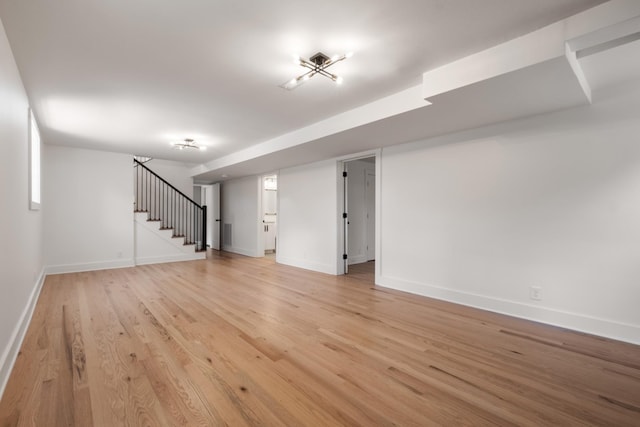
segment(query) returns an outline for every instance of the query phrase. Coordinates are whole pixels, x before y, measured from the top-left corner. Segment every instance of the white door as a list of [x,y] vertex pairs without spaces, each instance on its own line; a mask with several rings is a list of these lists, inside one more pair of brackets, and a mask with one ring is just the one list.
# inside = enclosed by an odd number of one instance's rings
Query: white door
[[221,244],[221,232],[220,197],[220,185],[221,184],[217,183],[212,186],[212,210],[211,208],[213,224],[212,231],[212,239],[211,248],[216,250],[220,250]]
[[344,233],[343,238],[343,250],[341,255],[343,259],[344,274],[348,274],[348,258],[349,236],[348,204],[348,163],[344,161],[343,166],[343,201],[342,210],[343,212],[342,216],[343,220],[343,229]]
[[371,171],[367,171],[366,176],[365,201],[366,213],[366,234],[367,246],[366,248],[367,260],[370,261],[375,259],[375,173]]
[[207,229],[207,245],[213,249],[220,250],[220,184],[207,185],[203,185],[202,187],[201,199],[202,205],[207,206],[207,219],[206,223]]

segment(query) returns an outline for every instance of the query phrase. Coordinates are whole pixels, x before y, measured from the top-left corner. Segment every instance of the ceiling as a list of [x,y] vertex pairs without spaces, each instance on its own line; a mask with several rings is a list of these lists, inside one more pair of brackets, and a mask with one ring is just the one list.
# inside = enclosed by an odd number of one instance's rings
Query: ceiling
[[[602,3],[602,0],[367,0],[328,0],[313,3],[290,0],[268,1],[124,0],[96,1],[0,0],[1,18],[46,144],[68,145],[142,155],[197,164],[207,163],[421,83],[421,73],[503,42]],[[355,55],[331,68],[345,79],[339,87],[329,80],[318,76],[291,92],[278,86],[304,70],[291,61],[294,53],[307,58],[320,50],[329,55],[351,52]],[[191,137],[208,148],[203,152],[174,151],[169,143]]]

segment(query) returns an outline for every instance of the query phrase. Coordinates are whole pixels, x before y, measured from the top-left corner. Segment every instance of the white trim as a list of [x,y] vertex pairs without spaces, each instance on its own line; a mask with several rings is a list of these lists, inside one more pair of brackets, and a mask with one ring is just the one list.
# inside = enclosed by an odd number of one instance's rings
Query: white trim
[[554,309],[534,304],[528,304],[450,289],[438,286],[421,283],[385,276],[381,276],[376,285],[428,297],[498,313],[533,321],[618,340],[628,342],[636,345],[640,344],[640,326],[618,322],[586,315]]
[[381,149],[370,149],[372,150],[367,150],[347,155],[341,156],[334,159],[340,162],[347,162],[364,159],[374,157],[376,157],[376,161],[378,160],[378,156],[381,152]]
[[344,220],[342,216],[344,211],[344,190],[343,173],[345,169],[345,164],[347,160],[338,160],[336,166],[336,195],[337,199],[336,208],[337,233],[338,233],[336,241],[336,275],[345,275],[345,268],[343,256],[345,244],[344,240],[346,235]]
[[304,260],[292,258],[287,258],[279,257],[277,260],[278,263],[295,267],[318,272],[332,275],[336,275],[336,271],[332,265],[308,261],[309,260]]
[[264,257],[264,253],[261,254],[254,249],[254,250],[245,249],[241,248],[237,248],[232,246],[222,246],[222,251],[234,253],[241,255],[252,257]]
[[[344,188],[342,183],[344,166],[347,162],[373,157],[375,158],[375,175],[376,179],[375,196],[375,257],[376,263],[375,270],[376,284],[378,279],[380,269],[381,251],[380,229],[381,225],[380,218],[381,214],[382,184],[381,178],[382,148],[368,150],[336,158],[336,191],[337,193],[336,218],[338,222],[337,229],[338,234],[337,239],[336,252],[337,256],[336,261],[336,271],[329,274],[344,275],[344,261],[342,257],[343,253],[345,232],[344,229],[344,221],[342,217],[343,209]],[[348,265],[356,263],[359,258],[355,258],[353,263],[348,257]],[[368,261],[365,254],[363,263]]]
[[376,155],[375,170],[376,187],[375,190],[375,270],[374,283],[378,283],[381,279],[382,263],[382,241],[381,237],[382,233],[382,193],[383,195],[382,186],[382,173],[383,151],[381,147]]
[[104,261],[88,263],[84,263],[60,265],[48,266],[46,268],[46,274],[58,274],[90,271],[123,268],[132,267],[136,265],[133,259],[118,259],[116,260]]
[[13,368],[23,341],[32,318],[46,275],[44,270],[41,272],[18,323],[15,327],[8,345],[0,358],[0,399],[1,399]]
[[162,263],[187,261],[200,260],[206,259],[206,252],[195,252],[192,254],[184,254],[161,256],[152,257],[136,258],[136,265],[145,265]]
[[431,105],[431,103],[422,97],[422,83],[404,90],[328,118],[304,127],[251,146],[193,168],[190,172],[191,176],[195,176],[229,167],[288,149],[304,146],[305,144],[349,130]]

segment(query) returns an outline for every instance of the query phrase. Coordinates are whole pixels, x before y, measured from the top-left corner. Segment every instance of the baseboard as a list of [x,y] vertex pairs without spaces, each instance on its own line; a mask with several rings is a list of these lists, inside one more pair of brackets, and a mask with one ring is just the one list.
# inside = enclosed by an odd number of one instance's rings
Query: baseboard
[[538,322],[635,344],[640,344],[640,326],[618,322],[577,313],[569,312],[550,308],[539,305],[528,304],[450,289],[381,275],[377,284],[381,286],[476,308]]
[[224,251],[234,253],[241,255],[252,257],[259,257],[264,255],[262,254],[258,254],[257,251],[240,248],[238,248],[231,246],[223,246],[222,249]]
[[191,254],[172,255],[166,256],[151,257],[137,258],[135,262],[136,265],[145,265],[163,263],[174,262],[189,261],[206,259],[206,252],[195,252]]
[[314,261],[296,259],[294,258],[281,257],[276,252],[276,261],[279,263],[308,270],[334,275],[337,275],[336,266],[331,265],[313,262]]
[[131,267],[135,266],[134,259],[118,259],[116,260],[104,261],[88,263],[84,263],[61,265],[57,265],[47,266],[46,270],[46,274],[57,274],[81,272],[90,271],[111,269]]
[[26,305],[12,334],[10,342],[6,348],[0,359],[0,399],[1,399],[13,368],[30,322],[46,276],[43,268]]

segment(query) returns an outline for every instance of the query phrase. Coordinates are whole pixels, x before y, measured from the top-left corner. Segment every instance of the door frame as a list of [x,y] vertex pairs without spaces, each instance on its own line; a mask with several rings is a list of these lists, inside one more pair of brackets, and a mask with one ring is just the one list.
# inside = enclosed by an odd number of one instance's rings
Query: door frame
[[[374,171],[366,170],[365,173],[365,209],[367,213],[366,220],[366,242],[365,253],[367,261],[375,261],[376,252],[375,251],[376,246],[375,242],[376,230],[375,222],[376,214],[375,203],[376,179],[375,168]],[[371,239],[370,226],[369,210],[370,204],[370,191],[367,184],[369,181],[370,177],[373,177],[373,198],[374,196],[373,205],[373,213],[374,217],[373,230],[373,239]],[[374,246],[372,251],[369,250],[370,244]]]
[[337,220],[337,236],[336,255],[337,275],[343,275],[349,268],[345,268],[347,261],[343,259],[346,232],[343,214],[346,210],[347,194],[345,198],[343,171],[347,162],[371,157],[375,157],[375,257],[375,284],[379,283],[380,274],[382,265],[381,248],[381,200],[381,159],[382,149],[374,149],[337,158],[336,177],[337,203],[336,222]]
[[[206,245],[213,250],[221,250],[222,244],[221,239],[222,235],[221,224],[221,202],[220,191],[221,183],[214,183],[212,184],[200,184],[201,190],[201,204],[207,206],[207,240]],[[206,195],[204,198],[204,202],[202,202],[202,196],[206,193],[207,189],[211,190],[212,201],[207,200]],[[208,238],[211,233],[211,245],[209,245]],[[217,240],[215,233],[217,230]],[[217,241],[217,248],[215,244]]]
[[[263,225],[264,227],[264,203],[263,196],[265,191],[264,186],[265,179],[274,176],[276,177],[276,183],[279,183],[279,170],[269,173],[264,173],[259,176],[259,198],[258,203],[259,207],[258,236],[258,245],[259,257],[265,257],[265,239]],[[279,212],[280,208],[279,203],[279,191],[277,188],[276,193],[276,216],[275,220],[276,232],[276,263],[278,258],[277,243],[279,240],[279,233],[280,231],[278,226],[279,222]]]

